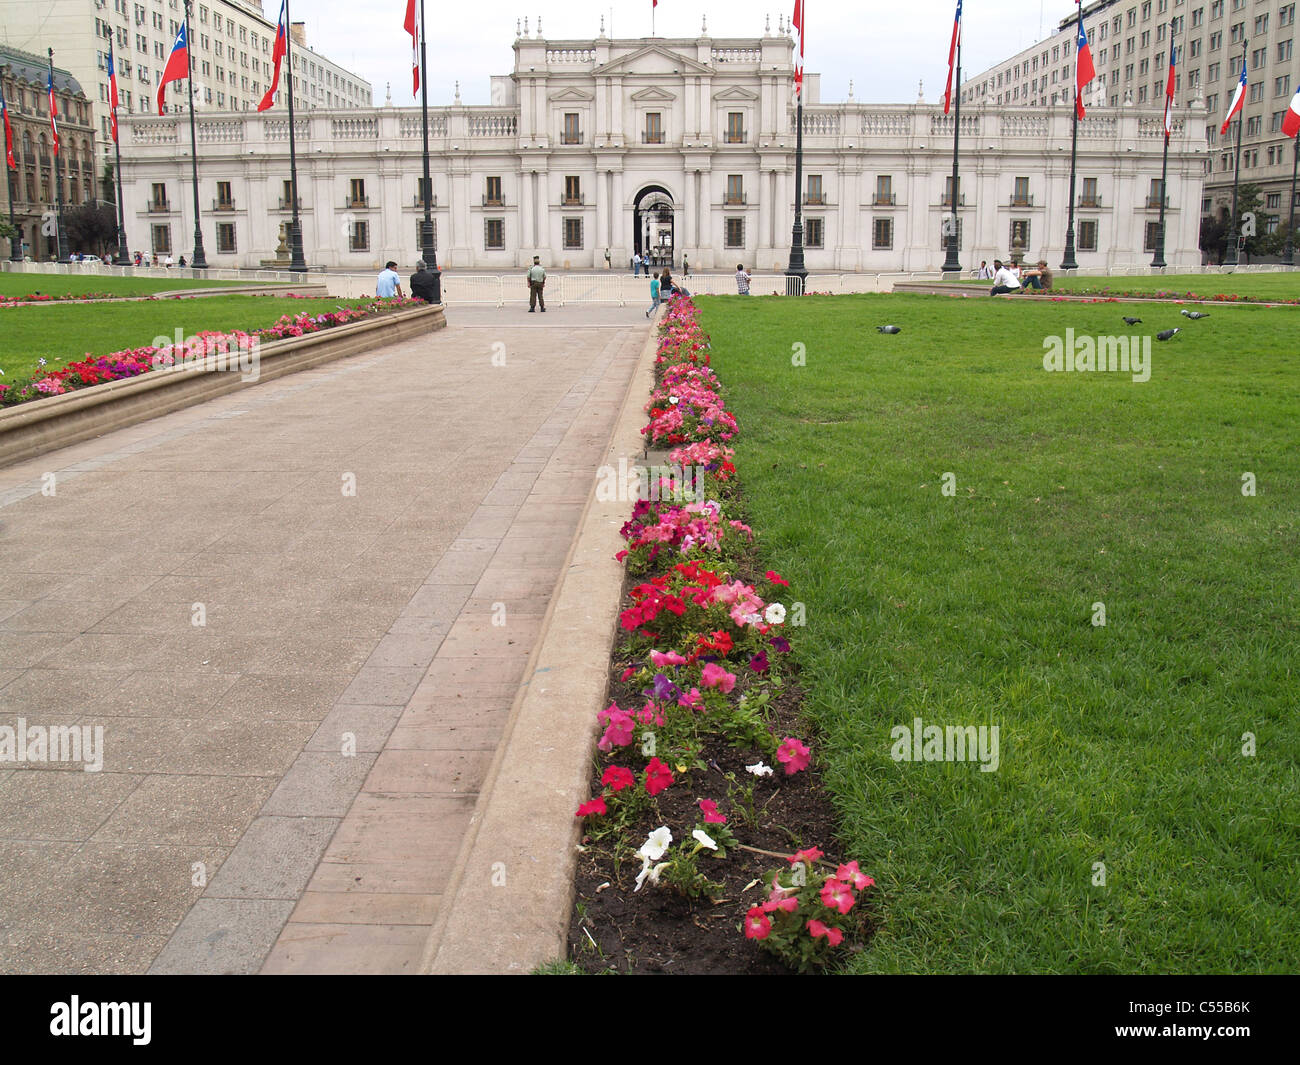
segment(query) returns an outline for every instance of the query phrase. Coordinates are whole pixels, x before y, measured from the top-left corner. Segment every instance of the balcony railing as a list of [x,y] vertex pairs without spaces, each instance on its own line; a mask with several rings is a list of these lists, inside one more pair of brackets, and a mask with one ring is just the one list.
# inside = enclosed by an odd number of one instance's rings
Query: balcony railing
[[807,193],[804,198],[804,204],[808,206],[827,206],[827,200],[823,193]]
[[[944,207],[952,207],[952,197],[950,193],[945,193],[941,198],[939,206]],[[958,198],[958,205],[963,207],[967,206],[966,194],[960,194]]]
[[743,144],[747,143],[747,132],[743,131],[728,130],[723,139],[724,143],[731,144]]
[[214,200],[212,208],[214,212],[232,212],[236,210],[235,201],[233,199],[222,199]]
[[576,132],[566,131],[562,134],[560,143],[563,145],[579,145],[583,144],[583,133],[580,131]]
[[[1146,199],[1146,207],[1149,209],[1157,209],[1162,206],[1161,197],[1157,196],[1148,196]],[[1166,196],[1163,200],[1163,206],[1169,207],[1170,203],[1170,198]]]
[[[294,205],[291,205],[290,197],[279,197],[277,210],[283,211],[288,210],[292,210]],[[298,210],[302,211],[302,198],[298,197],[296,201],[296,206]]]
[[561,198],[561,206],[582,206],[585,201],[584,194],[566,195]]
[[482,207],[494,207],[498,208],[506,206],[502,195],[494,196],[484,195],[482,198]]
[[747,205],[747,192],[736,193],[730,192],[724,195],[723,204],[726,206]]
[[873,195],[872,206],[897,206],[896,194],[891,193],[877,193]]
[[1012,194],[1009,201],[1009,206],[1014,208],[1031,207],[1034,205],[1034,200],[1032,195],[1020,195]]
[[[424,197],[416,193],[413,198],[413,206],[417,209],[423,210],[424,206]],[[430,209],[436,209],[438,206],[438,199],[436,195],[432,197],[429,205]]]
[[345,198],[344,205],[345,209],[368,209],[370,206],[369,195],[357,196],[350,195]]
[[160,214],[169,213],[171,209],[169,204],[164,201],[150,201],[147,208],[149,214]]
[[1100,208],[1102,205],[1101,197],[1097,195],[1087,196],[1081,194],[1078,205],[1081,208]]

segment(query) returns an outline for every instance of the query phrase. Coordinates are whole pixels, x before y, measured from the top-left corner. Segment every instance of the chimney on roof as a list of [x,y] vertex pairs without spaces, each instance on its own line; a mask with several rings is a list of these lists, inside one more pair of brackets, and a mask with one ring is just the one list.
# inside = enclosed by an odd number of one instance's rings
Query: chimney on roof
[[305,21],[301,22],[296,21],[291,24],[290,31],[294,46],[307,47],[305,30],[306,26]]

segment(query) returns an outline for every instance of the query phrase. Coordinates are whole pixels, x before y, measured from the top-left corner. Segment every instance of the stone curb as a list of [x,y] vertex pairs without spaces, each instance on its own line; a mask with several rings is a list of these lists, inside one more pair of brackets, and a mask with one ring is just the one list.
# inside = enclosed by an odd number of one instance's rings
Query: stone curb
[[152,372],[14,406],[0,412],[0,466],[27,459],[285,375],[446,327],[443,306],[425,306],[380,316],[289,339],[269,342],[259,349],[258,379],[245,381],[239,372],[213,372],[219,356],[209,356],[204,364],[176,371]]
[[[624,545],[618,531],[631,513],[628,500],[598,501],[594,484],[528,663],[502,739],[487,774],[420,965],[420,972],[442,974],[527,974],[542,963],[565,958],[581,825],[574,812],[590,795],[591,756],[597,731],[596,717],[607,692],[609,658],[616,633],[624,570],[613,557]],[[633,373],[603,461],[617,468],[620,456],[631,461],[643,451],[643,404],[652,390],[657,331],[652,329]]]

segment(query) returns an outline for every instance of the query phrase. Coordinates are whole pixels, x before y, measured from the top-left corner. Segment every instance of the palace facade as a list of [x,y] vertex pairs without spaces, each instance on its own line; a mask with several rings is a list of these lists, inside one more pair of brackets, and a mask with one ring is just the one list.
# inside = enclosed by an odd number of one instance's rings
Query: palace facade
[[[932,104],[876,105],[855,100],[821,103],[819,75],[805,75],[803,188],[794,188],[796,131],[791,39],[786,28],[754,38],[665,38],[609,39],[547,40],[523,28],[514,43],[513,71],[491,79],[491,104],[430,107],[431,196],[440,267],[493,271],[521,267],[537,255],[551,268],[625,268],[634,252],[679,266],[685,254],[694,268],[783,269],[788,258],[796,194],[803,199],[807,267],[813,272],[936,270],[944,261],[945,219],[952,211],[953,117]],[[295,131],[300,209],[307,262],[314,267],[365,271],[392,257],[407,267],[417,257],[423,205],[420,110],[383,106],[298,114]],[[1016,253],[1059,263],[1067,227],[1071,137],[1070,106],[1000,106],[984,102],[961,109],[961,179],[956,209],[962,266]],[[201,114],[198,121],[200,216],[211,265],[253,267],[275,258],[290,203],[287,117],[280,108],[261,114]],[[1090,115],[1080,124],[1075,198],[1077,256],[1082,268],[1095,270],[1149,262],[1157,219],[1163,135],[1159,108],[1128,108]],[[123,118],[122,154],[128,236],[132,249],[190,255],[193,229],[188,120],[179,115]],[[1199,265],[1198,228],[1207,147],[1204,114],[1179,110],[1169,153],[1166,256],[1171,266]]]

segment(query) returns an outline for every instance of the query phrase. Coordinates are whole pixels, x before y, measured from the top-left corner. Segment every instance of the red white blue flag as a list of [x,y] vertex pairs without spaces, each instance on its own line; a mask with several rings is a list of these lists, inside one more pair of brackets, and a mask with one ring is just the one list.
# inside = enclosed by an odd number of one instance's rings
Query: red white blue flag
[[1283,119],[1282,130],[1285,136],[1295,138],[1300,131],[1300,87],[1292,98],[1288,109]]
[[112,46],[110,42],[108,57],[110,124],[110,129],[113,141],[118,143],[118,124],[116,114],[119,104],[119,100]]
[[52,149],[55,156],[59,155],[60,141],[57,124],[58,111],[53,81],[52,69],[48,76],[48,96],[52,134]]
[[1096,72],[1084,26],[1080,18],[1078,31],[1076,65],[1076,94],[1075,103],[1077,117],[1081,119],[1085,116],[1085,109],[1082,98],[1083,90],[1095,78]]
[[1176,50],[1171,39],[1170,48],[1170,59],[1166,82],[1166,96],[1164,118],[1164,132],[1167,143],[1172,132],[1175,85],[1175,72]]
[[286,2],[282,1],[273,53],[274,72],[265,94],[257,108],[259,112],[269,109],[273,104],[275,94],[279,85],[282,61],[287,53],[287,19]]
[[158,85],[157,102],[159,115],[164,114],[164,90],[168,83],[189,77],[190,67],[185,23],[182,23]]
[[413,89],[413,95],[419,91],[420,81],[419,37],[421,29],[418,24],[416,0],[407,0],[407,6],[404,23],[404,29],[412,37]]
[[957,1],[955,18],[948,59],[948,73],[944,99],[944,114],[949,112],[953,87],[956,59],[960,43],[962,0]]
[[1240,76],[1227,114],[1220,129],[1220,135],[1226,135],[1230,122],[1243,109],[1247,83],[1247,75],[1246,56],[1243,52],[1243,61]]
[[13,149],[13,135],[6,103],[4,99],[2,86],[0,86],[0,115],[3,119],[6,158],[7,166],[12,169],[17,170],[17,165]]
[[795,0],[795,5],[792,24],[798,34],[798,49],[794,77],[797,95],[801,96],[802,91],[804,60],[804,23],[803,0]]

